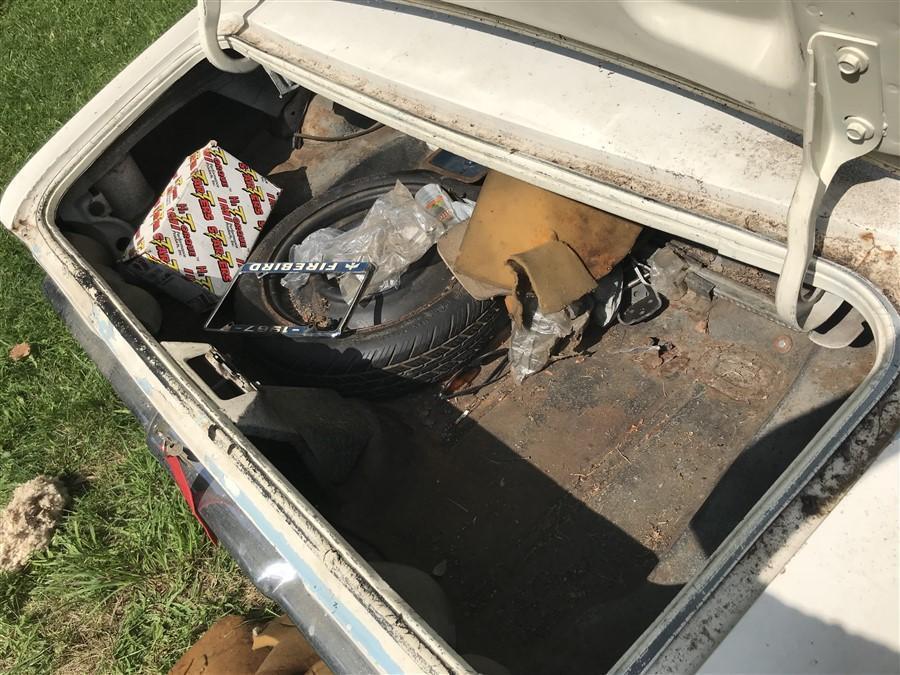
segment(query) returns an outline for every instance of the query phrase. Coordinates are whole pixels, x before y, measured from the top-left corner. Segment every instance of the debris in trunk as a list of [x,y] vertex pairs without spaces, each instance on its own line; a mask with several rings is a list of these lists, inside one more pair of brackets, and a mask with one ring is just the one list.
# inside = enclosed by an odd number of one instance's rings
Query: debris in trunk
[[16,488],[9,503],[0,515],[0,571],[11,572],[21,570],[26,564],[33,554],[45,548],[50,542],[69,499],[67,491],[59,480],[42,475],[22,484]]
[[[509,362],[508,357],[508,349],[495,349],[480,355],[470,363],[459,370],[446,381],[442,387],[439,396],[443,401],[466,395],[476,394],[484,388],[500,380],[505,376]],[[476,382],[482,373],[483,368],[494,361],[497,362],[485,377]]]
[[9,357],[13,362],[18,361],[28,357],[31,353],[31,347],[29,343],[18,343],[9,350]]
[[[596,305],[594,323],[605,327],[612,322],[618,311],[624,287],[623,271],[617,265],[631,250],[642,228],[636,224],[496,172],[489,172],[479,195],[479,200],[471,219],[451,229],[438,245],[438,251],[457,279],[470,294],[479,299],[504,295],[513,324],[509,353],[511,367],[516,384],[546,367],[558,341],[573,334],[579,337]],[[532,308],[523,308],[522,297],[531,297]]]
[[442,388],[442,393],[446,395],[458,394],[459,391],[471,385],[475,378],[481,373],[481,366],[471,366],[457,372]]
[[295,302],[295,307],[301,320],[306,324],[322,330],[329,328],[332,324],[332,320],[328,315],[329,303],[327,299],[320,296],[308,302]]
[[415,196],[416,202],[432,215],[446,225],[456,224],[470,218],[475,208],[475,202],[468,199],[459,201],[453,200],[445,190],[435,183],[430,183],[419,189]]
[[565,307],[562,311],[546,314],[542,314],[537,306],[537,300],[529,296],[522,305],[522,316],[513,318],[509,352],[509,359],[514,381],[519,385],[527,377],[543,369],[549,363],[553,349],[561,339],[571,336],[578,340],[590,316],[589,307],[585,305]]
[[677,346],[670,342],[656,337],[650,337],[646,345],[615,351],[619,354],[635,354],[635,360],[649,370],[657,370],[666,375],[681,369],[672,366],[677,359],[684,366],[689,360],[680,353]]
[[655,348],[642,355],[640,359],[641,363],[651,369],[656,369],[678,356],[678,349],[674,344],[653,338],[654,344],[651,346]]
[[664,306],[662,298],[653,287],[649,284],[641,273],[639,267],[635,264],[634,269],[638,278],[627,286],[627,302],[625,307],[619,311],[618,316],[620,322],[626,325],[633,325],[648,320],[657,314]]
[[591,323],[598,326],[605,327],[610,326],[615,319],[622,300],[624,285],[624,274],[621,266],[617,265],[610,273],[600,278],[591,294],[594,300],[594,307],[591,313]]
[[[486,299],[498,294],[507,296],[521,292],[522,271],[529,281],[532,291],[538,296],[541,312],[545,314],[558,311],[594,288],[596,280],[608,274],[631,250],[642,228],[634,223],[492,170],[487,176],[478,198],[478,203],[465,231],[449,238],[448,245],[438,246],[443,258],[462,285],[477,299]],[[518,269],[509,263],[514,260]]]
[[[376,264],[376,270],[365,294],[370,295],[388,290],[399,285],[401,275],[425,254],[444,234],[449,226],[471,213],[472,205],[462,202],[455,202],[436,184],[425,185],[414,197],[399,180],[393,189],[376,200],[360,225],[345,231],[335,228],[325,228],[315,231],[291,249],[291,261],[327,260],[342,261],[367,261]],[[347,302],[351,302],[360,284],[360,279],[353,275],[344,275],[339,280],[342,295]],[[285,276],[281,283],[287,288],[296,291],[308,282],[309,274],[293,273]]]

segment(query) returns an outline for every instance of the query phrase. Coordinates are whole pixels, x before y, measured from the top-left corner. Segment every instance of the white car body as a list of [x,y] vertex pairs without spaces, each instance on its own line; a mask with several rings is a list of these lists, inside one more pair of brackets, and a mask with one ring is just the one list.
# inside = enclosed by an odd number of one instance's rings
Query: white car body
[[[221,44],[314,91],[406,133],[557,193],[716,249],[724,255],[777,274],[785,260],[785,222],[802,164],[796,132],[803,128],[804,55],[800,48],[816,30],[846,28],[855,3],[667,3],[609,3],[563,6],[534,3],[373,4],[349,2],[246,2],[224,2],[218,26]],[[864,316],[875,337],[878,356],[870,374],[699,574],[623,657],[615,670],[636,671],[877,671],[898,667],[897,496],[900,398],[897,387],[900,220],[900,179],[892,168],[858,161],[839,174],[825,203],[828,225],[810,278],[816,286],[846,299]],[[53,225],[58,201],[79,175],[173,83],[204,57],[192,11],[128,66],[44,146],[11,182],[0,202],[0,221],[22,239],[94,339],[99,339],[174,437],[186,445],[277,556],[254,580],[267,589],[297,581],[306,593],[294,608],[300,625],[336,668],[404,672],[462,671],[468,667],[338,536],[303,498],[257,462],[246,439],[134,318],[102,279],[94,278]],[[887,127],[880,153],[898,154],[898,43],[895,5],[871,2],[848,29],[882,43]],[[815,619],[814,630],[789,612],[774,619],[766,604],[775,601]],[[801,499],[808,494],[827,498],[825,512],[804,515]],[[882,457],[848,490],[872,458]],[[855,635],[881,648],[865,651]],[[703,97],[718,91],[717,104]]]

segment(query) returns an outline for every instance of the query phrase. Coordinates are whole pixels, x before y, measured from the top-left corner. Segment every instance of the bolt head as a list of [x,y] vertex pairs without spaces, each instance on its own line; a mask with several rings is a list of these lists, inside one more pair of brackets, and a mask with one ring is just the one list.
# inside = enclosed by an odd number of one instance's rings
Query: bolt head
[[840,72],[846,76],[851,76],[863,73],[867,70],[869,64],[869,60],[865,53],[858,49],[853,47],[843,47],[837,51],[837,61]]
[[848,117],[845,121],[845,128],[847,137],[851,142],[859,143],[871,139],[874,135],[874,127],[866,120],[859,117]]

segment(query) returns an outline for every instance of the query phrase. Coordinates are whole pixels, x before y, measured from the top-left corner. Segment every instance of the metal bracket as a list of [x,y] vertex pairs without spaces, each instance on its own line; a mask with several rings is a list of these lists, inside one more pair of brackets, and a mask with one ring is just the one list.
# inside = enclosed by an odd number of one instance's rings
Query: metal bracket
[[842,300],[821,290],[805,291],[804,284],[814,248],[817,215],[822,199],[838,168],[847,161],[864,155],[878,147],[886,130],[878,43],[850,36],[820,31],[811,37],[808,44],[808,80],[806,114],[803,137],[803,157],[801,171],[788,212],[787,223],[787,252],[776,290],[776,308],[780,317],[790,325],[809,332],[827,320],[840,305]]
[[284,96],[294,91],[300,87],[300,84],[289,79],[277,72],[268,68],[264,67],[264,69],[278,92],[279,98],[284,98]]

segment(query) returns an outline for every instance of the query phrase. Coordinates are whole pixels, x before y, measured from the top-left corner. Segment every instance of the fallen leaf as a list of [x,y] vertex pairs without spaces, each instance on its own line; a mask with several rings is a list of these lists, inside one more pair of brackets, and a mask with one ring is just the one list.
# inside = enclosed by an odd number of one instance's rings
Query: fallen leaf
[[28,357],[31,353],[31,347],[29,343],[18,343],[11,348],[9,352],[9,358],[13,361],[18,361]]

